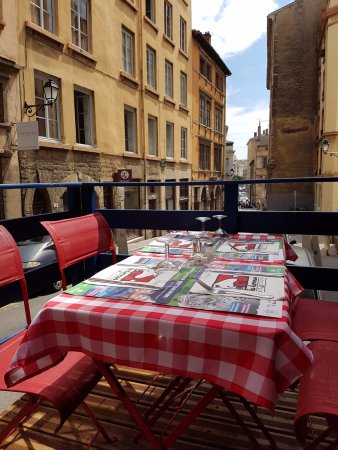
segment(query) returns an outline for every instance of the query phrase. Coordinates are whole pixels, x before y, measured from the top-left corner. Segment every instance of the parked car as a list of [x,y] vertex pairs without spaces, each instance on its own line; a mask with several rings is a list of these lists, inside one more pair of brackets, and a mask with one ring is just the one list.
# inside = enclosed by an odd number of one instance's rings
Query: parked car
[[[49,235],[37,237],[29,240],[17,242],[18,246],[21,256],[23,264],[24,271],[38,266],[43,265],[54,262],[57,260],[54,243]],[[59,280],[51,284],[51,289],[58,291],[61,289],[62,285],[61,280]]]

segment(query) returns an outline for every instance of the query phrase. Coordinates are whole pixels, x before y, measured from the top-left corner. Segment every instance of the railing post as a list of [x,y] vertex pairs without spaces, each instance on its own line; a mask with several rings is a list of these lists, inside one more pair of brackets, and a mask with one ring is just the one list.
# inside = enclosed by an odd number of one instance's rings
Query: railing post
[[236,183],[226,182],[224,185],[224,213],[227,217],[226,226],[226,231],[230,233],[237,232],[238,228],[238,184]]
[[89,214],[95,212],[95,201],[94,190],[94,186],[90,184],[82,184],[81,189],[82,209],[82,215]]
[[77,186],[68,186],[67,189],[67,195],[68,207],[71,217],[75,217],[81,215],[82,204],[81,199],[81,191],[80,184]]

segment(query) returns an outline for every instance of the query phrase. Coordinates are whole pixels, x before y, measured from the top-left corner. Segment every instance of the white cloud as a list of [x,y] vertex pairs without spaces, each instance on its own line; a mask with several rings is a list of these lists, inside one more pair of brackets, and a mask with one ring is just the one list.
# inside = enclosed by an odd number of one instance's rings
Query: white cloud
[[262,102],[262,103],[251,106],[253,107],[248,108],[241,106],[237,106],[231,105],[227,107],[226,114],[227,114],[226,121],[227,123],[231,124],[227,137],[227,139],[234,142],[235,156],[239,159],[247,159],[247,143],[250,138],[254,136],[255,131],[256,133],[260,120],[262,129],[268,128],[269,110],[269,105]]
[[247,49],[266,33],[267,25],[267,15],[279,7],[276,0],[210,0],[206,2],[205,0],[192,0],[192,26],[203,33],[209,31],[212,36],[212,45],[222,58],[228,57],[241,52]]

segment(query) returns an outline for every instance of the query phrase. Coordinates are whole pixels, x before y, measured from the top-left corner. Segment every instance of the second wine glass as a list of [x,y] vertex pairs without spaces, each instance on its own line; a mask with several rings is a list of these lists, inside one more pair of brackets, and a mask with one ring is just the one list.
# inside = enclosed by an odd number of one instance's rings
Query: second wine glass
[[170,243],[174,241],[174,236],[169,234],[155,238],[158,240],[158,241],[164,243],[165,254],[164,255],[164,260],[160,261],[155,267],[156,272],[157,271],[170,270],[179,270],[178,265],[169,259]]
[[212,217],[218,220],[218,225],[219,223],[217,230],[213,233],[216,233],[214,234],[220,237],[229,237],[226,231],[222,229],[222,220],[223,218],[227,218],[227,215],[213,215]]

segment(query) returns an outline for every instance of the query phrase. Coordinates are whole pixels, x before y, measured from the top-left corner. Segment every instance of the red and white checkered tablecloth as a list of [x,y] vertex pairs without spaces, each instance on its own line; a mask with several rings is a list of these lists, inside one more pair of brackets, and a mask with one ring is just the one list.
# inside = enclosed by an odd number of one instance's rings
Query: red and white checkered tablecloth
[[[60,361],[68,350],[85,352],[98,360],[177,375],[208,380],[243,396],[250,401],[273,410],[277,397],[302,374],[311,362],[312,355],[304,343],[294,334],[289,325],[289,299],[284,300],[282,319],[278,319],[167,306],[102,298],[75,296],[61,293],[47,303],[37,315],[27,331],[6,375],[7,384],[12,385],[49,367]],[[290,291],[298,287],[290,282]]]

